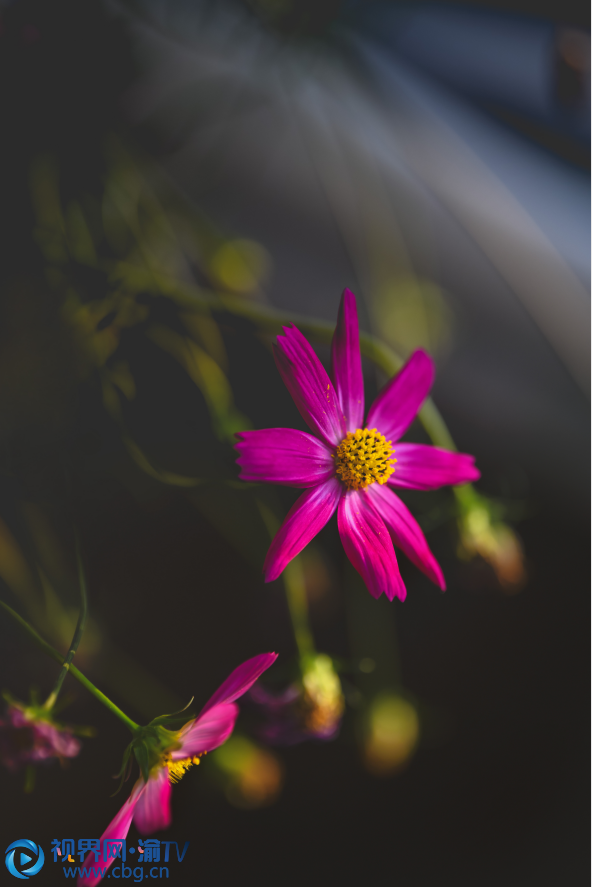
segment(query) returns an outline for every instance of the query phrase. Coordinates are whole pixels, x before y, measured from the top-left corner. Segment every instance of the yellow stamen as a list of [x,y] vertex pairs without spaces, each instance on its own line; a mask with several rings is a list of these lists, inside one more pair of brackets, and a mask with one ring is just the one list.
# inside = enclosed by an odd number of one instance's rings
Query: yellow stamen
[[170,758],[165,761],[169,772],[169,781],[172,783],[176,783],[182,778],[186,771],[190,769],[194,765],[198,765],[200,762],[200,758],[199,754],[194,756],[176,761],[171,760]]
[[394,450],[391,443],[375,429],[364,428],[348,433],[337,448],[336,452],[333,457],[336,462],[336,473],[348,488],[356,490],[363,489],[376,481],[380,484],[384,484],[395,470],[393,464],[397,460],[393,458]]

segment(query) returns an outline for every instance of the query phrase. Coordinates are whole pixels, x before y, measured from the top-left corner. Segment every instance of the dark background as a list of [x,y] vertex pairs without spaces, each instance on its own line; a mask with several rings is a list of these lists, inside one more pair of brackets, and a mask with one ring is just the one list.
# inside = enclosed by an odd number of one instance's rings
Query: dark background
[[[447,521],[428,536],[449,583],[443,597],[406,562],[401,568],[410,593],[405,603],[373,602],[397,639],[404,685],[445,727],[426,736],[404,770],[387,779],[371,776],[362,768],[355,735],[355,711],[348,708],[339,738],[331,743],[310,742],[280,751],[287,775],[283,792],[271,808],[249,811],[232,808],[202,766],[174,788],[172,838],[191,842],[185,863],[170,868],[175,883],[377,884],[527,887],[587,883],[588,837],[588,401],[549,342],[467,234],[450,218],[435,233],[443,246],[438,275],[463,321],[458,345],[441,365],[434,394],[460,450],[475,453],[482,472],[481,492],[523,504],[520,525],[529,579],[519,594],[503,595],[488,565],[456,560],[454,528]],[[267,544],[251,527],[252,563],[217,530],[193,501],[141,476],[131,463],[91,381],[79,389],[60,384],[68,365],[53,308],[45,296],[27,189],[29,160],[41,151],[55,151],[69,172],[67,188],[92,188],[101,183],[100,137],[116,129],[164,164],[181,188],[232,233],[260,238],[272,255],[276,268],[267,292],[272,304],[333,319],[342,286],[361,286],[342,243],[327,255],[302,217],[262,193],[254,204],[248,169],[206,188],[184,179],[161,124],[134,123],[122,95],[147,71],[136,33],[155,10],[140,3],[127,20],[97,4],[18,2],[3,6],[0,57],[3,301],[2,347],[7,351],[17,336],[33,336],[33,354],[47,347],[65,406],[37,405],[23,418],[13,404],[23,396],[14,368],[4,386],[6,470],[2,478],[3,517],[10,522],[22,495],[43,502],[58,534],[69,541],[68,521],[77,515],[89,579],[92,613],[106,640],[91,674],[99,686],[113,686],[122,651],[155,679],[152,700],[139,700],[137,712],[112,689],[114,698],[137,719],[169,698],[206,700],[233,667],[247,657],[272,648],[288,663],[296,652],[279,583],[265,586],[258,570]],[[24,835],[48,848],[52,837],[97,837],[122,801],[109,798],[127,739],[125,730],[72,682],[69,720],[96,725],[98,734],[66,768],[40,768],[34,793],[24,795],[21,776],[0,771],[1,831],[6,844]],[[231,469],[231,446],[215,442],[200,395],[176,365],[132,329],[125,333],[124,346],[148,394],[130,406],[128,420],[136,435],[167,464],[190,459],[191,448]],[[220,316],[237,406],[259,427],[301,424],[263,343],[231,316]],[[320,537],[333,580],[328,614],[313,615],[317,645],[337,657],[349,658],[346,601],[353,582],[333,524]],[[2,619],[0,629],[2,687],[24,700],[32,683],[49,691],[55,670]],[[282,46],[313,37],[335,47],[336,21],[367,12],[354,4],[333,5],[311,23],[304,4],[289,18],[269,23],[256,6],[246,12]],[[547,8],[549,22],[585,28],[582,3]],[[577,155],[567,156],[528,134],[524,143],[585,175]],[[39,883],[62,883],[47,852]],[[64,451],[72,470],[71,492],[65,494],[59,464]],[[540,7],[505,3],[492,8],[540,16]],[[368,403],[376,392],[376,380],[367,366]],[[287,509],[295,491],[280,490],[281,503]],[[318,274],[316,289],[295,291]],[[563,133],[573,148],[581,136]],[[240,97],[230,116],[242,113]]]

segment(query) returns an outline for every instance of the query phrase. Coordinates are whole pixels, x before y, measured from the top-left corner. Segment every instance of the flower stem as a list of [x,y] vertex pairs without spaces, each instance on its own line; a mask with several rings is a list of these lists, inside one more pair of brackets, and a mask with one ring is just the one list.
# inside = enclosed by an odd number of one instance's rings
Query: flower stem
[[301,662],[310,658],[315,652],[314,643],[308,620],[308,604],[303,570],[300,558],[297,556],[285,567],[283,576],[287,600],[299,655]]
[[[122,711],[84,675],[75,666],[70,665],[69,671],[74,677],[107,708],[127,726],[133,734],[137,733],[141,728]],[[5,602],[0,600],[0,605],[42,651],[60,664],[64,663],[64,657],[50,645],[40,637],[33,627],[9,606]]]
[[65,678],[69,670],[83,634],[86,622],[88,609],[88,602],[87,587],[78,534],[76,533],[75,541],[78,573],[78,579],[80,595],[80,610],[78,619],[73,638],[69,649],[52,691],[44,704],[43,708],[49,711],[53,708],[58,696]]

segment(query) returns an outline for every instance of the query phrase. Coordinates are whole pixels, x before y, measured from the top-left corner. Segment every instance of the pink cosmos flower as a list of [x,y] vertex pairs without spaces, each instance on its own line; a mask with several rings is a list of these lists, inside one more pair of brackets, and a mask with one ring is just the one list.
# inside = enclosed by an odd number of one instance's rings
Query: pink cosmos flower
[[[173,782],[177,782],[192,765],[198,764],[201,756],[224,743],[232,733],[239,710],[234,701],[247,692],[264,671],[271,666],[278,656],[274,652],[256,656],[236,668],[206,704],[197,718],[186,723],[180,730],[175,732],[159,728],[157,734],[156,759],[150,768],[148,781],[141,776],[135,784],[131,794],[101,837],[101,848],[108,839],[126,839],[133,818],[138,831],[144,836],[169,826],[171,822],[170,798]],[[91,850],[84,863],[87,873],[92,867],[96,874],[79,877],[77,883],[78,887],[94,887],[102,878]],[[101,865],[103,872],[115,861],[112,859]]]
[[434,381],[434,363],[423,350],[416,351],[393,379],[381,391],[371,407],[364,424],[364,393],[355,295],[346,289],[343,294],[332,344],[330,377],[307,340],[296,327],[285,327],[273,351],[280,374],[312,434],[282,427],[237,434],[241,480],[272,483],[305,488],[274,538],[264,564],[265,581],[273,581],[337,511],[339,532],[347,555],[372,595],[377,598],[384,592],[389,599],[406,597],[406,590],[399,571],[393,543],[419,568],[444,591],[444,577],[417,522],[393,490],[400,488],[427,490],[450,484],[462,484],[480,478],[472,456],[426,445],[398,442],[416,416]]
[[72,758],[79,754],[82,745],[72,734],[68,728],[51,720],[49,714],[33,707],[20,707],[12,703],[8,708],[5,719],[0,719],[0,761],[11,770],[16,770],[20,767],[56,758],[63,762],[64,758]]

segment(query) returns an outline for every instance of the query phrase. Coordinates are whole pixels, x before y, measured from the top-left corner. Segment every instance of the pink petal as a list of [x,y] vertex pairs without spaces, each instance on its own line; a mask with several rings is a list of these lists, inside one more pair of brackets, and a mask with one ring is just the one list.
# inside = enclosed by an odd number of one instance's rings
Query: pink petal
[[355,296],[349,289],[345,289],[340,304],[337,323],[332,342],[331,360],[332,366],[331,375],[346,421],[346,431],[352,431],[363,427],[364,409],[364,390],[359,339],[359,331],[357,309]]
[[345,437],[345,422],[338,398],[327,373],[313,349],[301,332],[295,327],[284,327],[284,336],[279,336],[274,351],[275,360],[281,375],[303,418],[310,428],[328,444],[335,446]]
[[401,548],[408,558],[434,582],[443,590],[447,587],[440,567],[429,548],[424,535],[417,522],[402,501],[391,490],[378,484],[374,484],[367,489],[372,502],[377,512],[381,515],[387,526],[395,545]]
[[239,441],[235,446],[240,455],[237,462],[241,468],[240,478],[245,481],[275,483],[298,487],[309,487],[324,481],[335,475],[335,465],[330,450],[322,441],[308,433],[292,429],[282,428],[273,428],[257,431],[247,431],[237,434]]
[[264,653],[249,659],[237,667],[233,671],[213,695],[203,708],[198,719],[198,723],[202,718],[204,713],[221,703],[230,703],[240,698],[275,661],[278,654],[274,653]]
[[343,485],[336,477],[324,483],[305,491],[291,508],[278,532],[274,538],[266,557],[263,570],[266,583],[278,577],[286,566],[314,537],[326,524],[335,511],[343,491]]
[[184,726],[178,735],[178,739],[182,743],[181,748],[174,751],[171,756],[174,761],[201,754],[212,750],[225,742],[232,733],[239,711],[238,706],[233,703],[219,703],[210,708],[195,720]]
[[172,786],[168,777],[168,771],[167,767],[161,767],[155,777],[151,775],[143,793],[139,799],[134,815],[134,822],[140,834],[147,835],[159,830],[168,828],[171,823],[171,794]]
[[[143,793],[145,786],[143,779],[139,779],[136,783],[130,796],[102,835],[100,847],[102,851],[104,841],[110,839],[126,839],[136,807]],[[93,868],[98,872],[98,868],[107,870],[116,859],[111,859],[103,862],[102,857],[95,864],[95,854],[91,851],[86,858],[83,865],[86,869]],[[79,876],[76,887],[93,887],[101,881],[101,875],[85,877]]]
[[407,443],[398,443],[395,449],[395,472],[389,479],[388,484],[394,487],[428,490],[436,489],[444,485],[457,485],[478,480],[481,474],[474,464],[474,456],[447,450],[433,446]]
[[342,542],[347,555],[352,564],[361,576],[371,594],[377,599],[384,591],[390,601],[396,596],[402,600],[406,598],[406,590],[401,578],[392,541],[388,531],[380,516],[372,506],[366,491],[350,491],[341,498],[338,511],[338,526]]
[[434,380],[435,370],[433,361],[423,350],[417,350],[410,358],[398,373],[381,391],[370,409],[367,420],[367,428],[375,428],[394,443],[403,435],[410,425],[431,389]]

